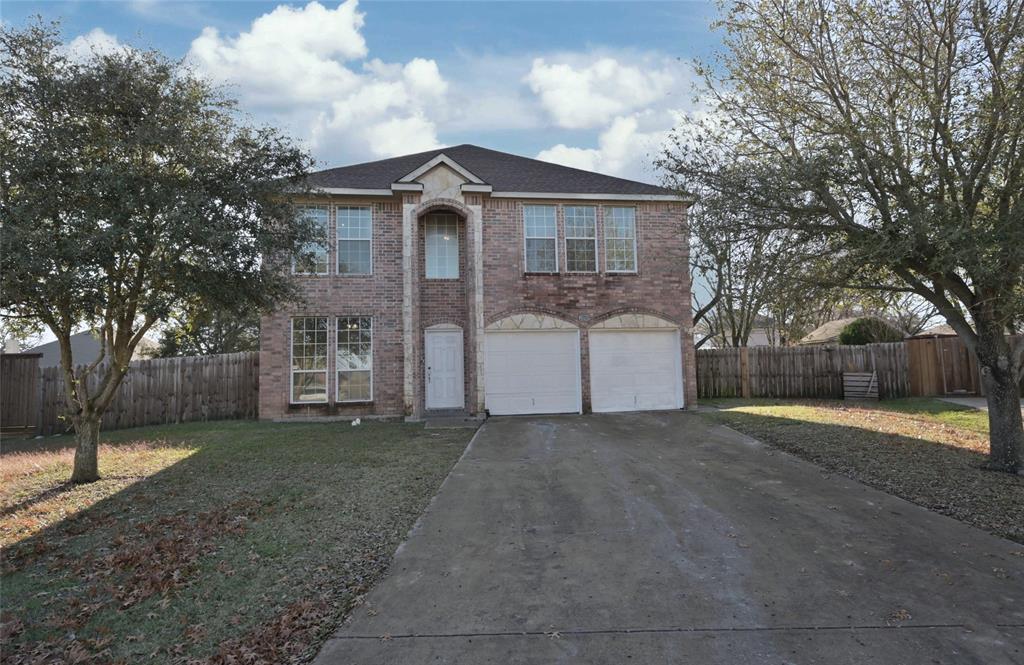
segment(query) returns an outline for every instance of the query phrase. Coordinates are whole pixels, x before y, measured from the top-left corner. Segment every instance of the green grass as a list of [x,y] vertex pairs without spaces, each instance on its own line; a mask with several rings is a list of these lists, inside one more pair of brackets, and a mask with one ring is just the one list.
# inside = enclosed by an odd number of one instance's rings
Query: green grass
[[931,398],[907,398],[882,401],[878,403],[878,408],[884,410],[905,413],[930,421],[946,424],[956,427],[988,434],[989,430],[988,414],[983,411]]
[[100,456],[103,481],[76,488],[63,484],[71,469],[68,437],[13,444],[5,442],[0,464],[0,544],[4,544],[3,613],[4,657],[29,661],[46,654],[67,661],[89,656],[103,662],[229,662],[250,657],[281,663],[310,656],[356,600],[382,575],[393,553],[465,447],[472,430],[426,430],[420,425],[389,423],[278,424],[226,421],[126,430],[105,434]]
[[797,400],[719,400],[709,403],[721,409],[705,416],[819,465],[996,534],[1024,543],[1024,477],[984,470],[982,466],[988,455],[988,422],[986,413],[934,399],[916,398],[867,403]]

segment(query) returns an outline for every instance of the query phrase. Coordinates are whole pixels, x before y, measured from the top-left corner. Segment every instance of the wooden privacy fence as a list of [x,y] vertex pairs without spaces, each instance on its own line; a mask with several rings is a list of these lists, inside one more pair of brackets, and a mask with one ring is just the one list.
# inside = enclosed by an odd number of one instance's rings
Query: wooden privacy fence
[[38,399],[39,395],[38,382],[38,363],[42,353],[23,353],[21,354],[0,354],[0,429],[5,433],[31,433],[36,427],[38,415]]
[[[258,416],[258,352],[245,352],[217,355],[156,359],[133,361],[114,399],[102,420],[102,429],[108,430],[147,425],[223,419],[250,419]],[[68,431],[71,425],[61,418],[65,411],[64,385],[60,366],[44,368],[40,371],[39,402],[37,425],[39,433],[46,435]],[[99,383],[94,372],[93,387]]]
[[843,372],[876,372],[878,380],[878,395],[883,398],[903,397],[911,394],[909,377],[907,348],[903,342],[857,346],[761,347],[697,350],[698,398],[740,397],[843,398]]

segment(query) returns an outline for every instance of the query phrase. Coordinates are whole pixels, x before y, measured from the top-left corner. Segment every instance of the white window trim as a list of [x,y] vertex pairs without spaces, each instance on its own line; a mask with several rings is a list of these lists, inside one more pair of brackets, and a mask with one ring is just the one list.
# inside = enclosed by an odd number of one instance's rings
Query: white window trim
[[[637,239],[638,233],[638,227],[636,219],[636,208],[629,206],[606,206],[605,210],[616,208],[619,209],[632,209],[634,212],[633,220],[634,224],[633,237],[633,250],[634,268],[631,270],[613,270],[608,268],[607,263],[607,245],[606,243],[608,239],[623,240],[626,238],[610,238],[607,234],[608,225],[603,222],[603,233],[605,244],[605,257],[606,259],[605,272],[609,274],[638,274],[639,261],[638,252],[638,243]],[[601,221],[605,222],[606,218]]]
[[[357,403],[368,403],[373,402],[374,398],[374,322],[372,316],[358,315],[340,315],[334,317],[335,341],[334,355],[335,357],[335,402],[344,404]],[[342,370],[338,368],[337,357],[338,357],[337,348],[338,344],[337,339],[337,321],[342,318],[366,318],[370,320],[370,357],[369,361],[370,385],[369,398],[365,399],[350,399],[344,400],[340,399],[340,383],[339,376],[342,371],[354,371],[352,370]]]
[[309,272],[296,270],[296,260],[293,256],[291,263],[291,274],[299,276],[318,276],[329,275],[331,269],[330,232],[333,212],[330,206],[322,205],[311,204],[296,206],[301,209],[320,209],[327,210],[328,217],[326,225],[324,227],[324,235],[323,244],[326,255],[326,270],[323,272]]
[[[574,205],[570,206],[562,206],[564,230],[563,246],[566,257],[566,272],[569,274],[595,274],[600,273],[600,261],[601,255],[599,251],[599,239],[597,219],[597,207],[585,205]],[[592,240],[594,244],[594,252],[595,266],[593,270],[569,270],[568,243],[569,239],[576,240]],[[592,208],[594,217],[594,234],[592,238],[575,236],[568,236],[569,227],[565,213],[565,209],[570,207],[579,208]]]
[[[330,318],[316,315],[298,316],[289,318],[289,405],[297,405],[324,404],[328,403],[330,362]],[[316,319],[324,317],[327,321],[327,343],[326,347],[327,359],[324,371],[324,400],[294,401],[294,378],[297,373],[310,374],[317,373],[322,370],[294,370],[294,321],[301,318],[306,319],[311,318]]]
[[428,215],[424,221],[425,226],[424,231],[424,279],[442,281],[449,280],[449,281],[462,279],[462,274],[459,264],[461,260],[461,233],[459,228],[458,217],[452,213],[442,213],[451,215],[455,220],[456,262],[456,273],[454,277],[432,277],[428,275],[428,266],[429,266],[427,253],[428,249],[426,242],[427,238],[426,225],[430,223],[432,215]]
[[[554,275],[560,273],[559,251],[558,212],[557,206],[549,204],[527,204],[522,207],[522,217],[521,221],[523,233],[523,238],[524,262],[523,266],[525,274],[547,274]],[[555,210],[555,235],[553,238],[555,246],[555,266],[553,271],[529,271],[528,260],[527,240],[531,238],[527,235],[525,211],[527,207],[549,207]],[[553,239],[547,236],[540,237],[532,237],[534,239]]]
[[[334,269],[337,276],[342,277],[367,277],[373,275],[374,265],[374,231],[375,227],[373,209],[372,205],[357,205],[338,205],[334,206],[334,240],[336,249],[335,254]],[[338,216],[336,212],[340,209],[351,209],[354,208],[364,208],[368,210],[370,214],[370,237],[368,240],[370,248],[370,263],[368,272],[341,272],[339,268],[340,254],[340,243],[342,240],[339,236]]]

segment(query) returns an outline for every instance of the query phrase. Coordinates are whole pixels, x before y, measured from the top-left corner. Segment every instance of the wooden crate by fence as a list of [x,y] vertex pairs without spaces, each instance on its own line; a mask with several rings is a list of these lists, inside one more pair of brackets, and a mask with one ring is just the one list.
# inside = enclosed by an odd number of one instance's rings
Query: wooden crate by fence
[[[115,397],[102,419],[102,429],[108,430],[147,425],[223,419],[250,419],[258,416],[258,352],[240,353],[133,361]],[[41,371],[41,401],[39,429],[43,435],[69,431],[70,425],[60,417],[65,413],[64,387],[60,367],[49,367]],[[92,389],[98,380],[94,378]]]
[[17,354],[0,354],[0,431],[6,434],[27,434],[33,432],[37,423],[39,398],[38,363],[42,353],[19,353]]
[[908,377],[906,348],[902,342],[861,346],[762,347],[697,350],[698,398],[738,397],[821,398],[841,399],[843,395],[843,372],[876,372],[878,379],[879,395],[884,398],[902,397],[911,395]]

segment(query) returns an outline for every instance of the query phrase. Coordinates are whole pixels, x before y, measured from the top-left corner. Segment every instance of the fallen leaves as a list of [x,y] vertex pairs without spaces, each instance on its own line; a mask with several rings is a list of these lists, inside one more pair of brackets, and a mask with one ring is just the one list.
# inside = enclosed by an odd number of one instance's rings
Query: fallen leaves
[[[838,473],[1017,542],[1024,542],[1024,477],[982,471],[980,466],[988,452],[987,434],[976,427],[977,414],[964,415],[949,405],[950,412],[925,400],[852,406],[837,402],[776,401],[769,403],[742,404],[707,415],[741,432],[814,463],[831,473]],[[947,423],[943,418],[957,418]]]
[[[120,431],[105,435],[122,442],[100,451],[102,481],[79,487],[65,487],[66,472],[43,464],[10,477],[20,490],[0,482],[0,543],[4,546],[4,613],[0,615],[0,651],[5,665],[37,665],[61,663],[278,664],[308,661],[337,624],[386,569],[394,550],[458,457],[472,431],[432,432],[404,424],[366,423],[356,430],[319,424],[284,425],[250,422],[216,422]],[[25,445],[40,446],[40,460],[55,452],[60,464],[71,460],[56,442],[45,440]],[[0,458],[0,474],[6,471],[7,449]]]

